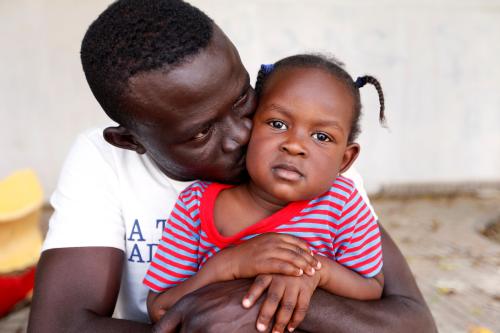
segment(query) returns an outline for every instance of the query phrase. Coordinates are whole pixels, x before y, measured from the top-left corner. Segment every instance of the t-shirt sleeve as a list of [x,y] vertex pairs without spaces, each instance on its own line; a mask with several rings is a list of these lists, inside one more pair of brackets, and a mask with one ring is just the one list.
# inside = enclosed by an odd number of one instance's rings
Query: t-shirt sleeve
[[354,186],[352,192],[344,205],[339,223],[339,228],[334,243],[336,261],[348,268],[367,278],[377,275],[382,270],[382,253],[380,233],[377,221],[371,210],[364,201],[362,197]]
[[54,212],[49,222],[49,227],[42,251],[53,248],[100,246],[112,247],[124,250],[125,229],[121,211],[119,183],[117,178],[109,148],[102,138],[102,146],[99,140],[91,140],[89,136],[94,135],[94,139],[101,135],[100,130],[80,135],[72,146],[63,166],[57,187],[51,198],[51,204],[54,208]]
[[199,236],[189,208],[194,204],[193,194],[189,195],[192,187],[181,193],[163,231],[161,239],[153,259],[144,278],[143,283],[155,292],[162,292],[177,285],[187,279],[198,271],[198,250]]
[[372,206],[366,190],[365,188],[363,179],[361,175],[354,166],[351,166],[346,172],[342,174],[345,177],[353,181],[356,188],[358,192],[362,197],[365,203],[370,209],[376,220],[378,221],[378,217],[375,211]]

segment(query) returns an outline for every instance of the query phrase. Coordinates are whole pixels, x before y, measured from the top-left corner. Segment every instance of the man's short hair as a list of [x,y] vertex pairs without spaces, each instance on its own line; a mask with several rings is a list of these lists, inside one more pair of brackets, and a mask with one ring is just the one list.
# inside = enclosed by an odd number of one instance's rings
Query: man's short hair
[[129,121],[127,113],[122,111],[121,101],[126,91],[129,78],[139,73],[158,69],[167,65],[174,66],[181,64],[186,58],[197,53],[208,45],[213,33],[213,21],[203,12],[187,3],[179,0],[119,0],[110,5],[89,27],[83,39],[81,49],[81,59],[86,78],[92,92],[108,116],[120,124],[127,126]]

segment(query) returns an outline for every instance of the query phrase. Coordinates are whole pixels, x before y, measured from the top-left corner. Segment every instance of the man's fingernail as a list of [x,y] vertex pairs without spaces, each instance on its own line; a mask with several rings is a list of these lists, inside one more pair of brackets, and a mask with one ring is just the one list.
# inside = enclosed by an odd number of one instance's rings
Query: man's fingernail
[[265,325],[261,323],[257,323],[257,330],[261,332],[265,331],[266,329],[266,325]]
[[291,327],[289,327],[288,330],[289,332],[293,332],[295,328]]
[[322,266],[321,262],[318,261],[317,267],[319,270]]
[[311,274],[314,274],[315,273],[315,269],[313,268],[311,268]]
[[251,306],[251,301],[247,298],[243,299],[243,303],[242,301],[243,306],[247,308]]
[[301,269],[299,269],[299,271],[298,275],[301,276],[303,274],[303,270]]

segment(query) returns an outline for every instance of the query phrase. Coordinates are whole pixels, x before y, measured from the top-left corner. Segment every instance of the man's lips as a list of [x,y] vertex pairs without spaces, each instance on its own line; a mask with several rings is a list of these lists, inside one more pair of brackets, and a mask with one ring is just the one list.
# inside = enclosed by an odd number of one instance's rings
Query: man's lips
[[294,166],[290,164],[279,164],[272,167],[272,172],[279,178],[283,180],[290,181],[297,181],[303,178],[304,176],[300,171],[299,169]]

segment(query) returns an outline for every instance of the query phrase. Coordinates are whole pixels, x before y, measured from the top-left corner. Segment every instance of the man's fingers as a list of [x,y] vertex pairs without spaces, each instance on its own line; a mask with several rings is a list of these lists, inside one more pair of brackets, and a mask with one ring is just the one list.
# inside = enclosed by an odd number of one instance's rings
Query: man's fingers
[[167,311],[167,312],[153,327],[153,333],[173,333],[177,332],[177,328],[181,323],[181,314],[177,311],[176,311],[172,308],[171,310]]
[[258,332],[263,332],[267,330],[270,325],[282,298],[285,290],[285,284],[271,284],[268,290],[267,296],[263,303],[258,316],[256,325]]
[[254,305],[256,300],[260,297],[269,286],[272,280],[272,275],[260,275],[255,278],[253,283],[247,293],[244,297],[242,303],[245,308],[249,308]]
[[309,305],[310,299],[312,295],[307,294],[303,293],[299,293],[299,294],[295,308],[291,319],[288,325],[287,324],[287,328],[289,332],[293,332],[300,324],[304,319],[308,309]]
[[286,289],[283,297],[281,301],[280,307],[275,318],[275,323],[272,332],[274,333],[276,332],[283,333],[288,323],[289,323],[297,303],[297,298],[299,293],[298,289]]

